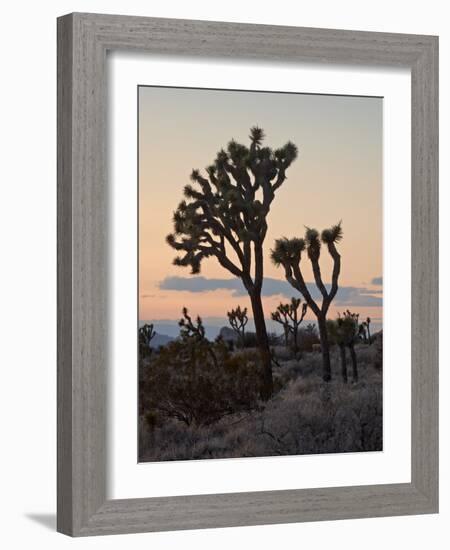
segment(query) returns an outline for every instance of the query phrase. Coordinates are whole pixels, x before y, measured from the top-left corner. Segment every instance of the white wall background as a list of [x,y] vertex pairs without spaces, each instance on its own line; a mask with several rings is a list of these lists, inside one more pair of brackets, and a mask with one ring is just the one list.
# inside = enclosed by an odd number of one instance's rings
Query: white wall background
[[[275,2],[232,0],[217,3],[206,0],[168,0],[156,3],[134,0],[111,0],[107,3],[94,0],[27,2],[18,0],[4,4],[1,13],[0,151],[0,234],[1,238],[0,297],[0,412],[1,432],[0,473],[1,541],[4,548],[44,547],[48,549],[73,547],[80,548],[149,548],[270,548],[288,546],[323,548],[378,549],[399,544],[408,549],[448,548],[450,511],[450,432],[449,428],[450,404],[446,398],[450,377],[447,358],[441,354],[441,513],[434,516],[371,519],[296,525],[254,527],[71,540],[54,532],[55,511],[56,309],[56,16],[73,11],[84,11],[197,19],[203,19],[440,35],[441,137],[441,236],[450,234],[449,167],[450,28],[446,2],[437,0],[398,2],[383,0],[368,3],[355,0],[323,1],[281,0]],[[448,246],[443,245],[441,261],[442,342],[448,331],[449,290],[445,282],[450,279]]]

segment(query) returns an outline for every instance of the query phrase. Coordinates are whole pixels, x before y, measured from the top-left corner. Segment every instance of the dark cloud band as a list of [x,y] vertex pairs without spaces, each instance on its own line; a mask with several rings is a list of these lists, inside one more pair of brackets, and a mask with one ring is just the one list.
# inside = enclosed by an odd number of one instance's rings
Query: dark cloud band
[[[196,293],[206,292],[218,290],[227,290],[231,291],[233,296],[237,297],[246,295],[247,293],[242,283],[239,279],[209,279],[201,276],[195,277],[182,277],[175,276],[171,277],[167,277],[159,283],[159,288],[164,290],[179,291],[184,291]],[[345,306],[373,307],[382,306],[382,298],[377,290],[375,296],[369,289],[358,287],[344,286],[340,287],[334,302],[336,305]],[[296,295],[296,291],[285,281],[272,278],[265,278],[262,291],[262,296],[268,296],[281,295],[287,298]],[[313,298],[320,300],[320,295],[315,285],[308,283],[307,285]]]

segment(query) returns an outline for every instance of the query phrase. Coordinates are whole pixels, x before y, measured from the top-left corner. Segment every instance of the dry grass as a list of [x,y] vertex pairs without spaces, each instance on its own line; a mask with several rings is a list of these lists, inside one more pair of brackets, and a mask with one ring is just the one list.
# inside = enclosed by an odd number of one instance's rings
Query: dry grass
[[356,347],[359,366],[359,382],[344,384],[340,379],[337,352],[332,353],[333,382],[323,384],[321,377],[321,354],[304,353],[301,360],[284,360],[274,371],[275,385],[278,391],[268,403],[262,404],[260,410],[249,413],[240,413],[224,418],[209,426],[188,426],[174,419],[166,419],[161,423],[151,424],[140,418],[140,461],[149,461],[243,457],[375,451],[382,450],[382,372],[373,367],[375,348],[362,345]]

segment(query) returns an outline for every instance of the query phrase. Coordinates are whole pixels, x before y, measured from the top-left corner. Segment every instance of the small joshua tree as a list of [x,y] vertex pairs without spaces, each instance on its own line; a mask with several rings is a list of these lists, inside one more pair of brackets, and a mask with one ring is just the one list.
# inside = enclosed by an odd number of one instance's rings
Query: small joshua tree
[[372,342],[371,337],[370,329],[371,319],[370,317],[367,317],[365,322],[364,323],[365,326],[367,331],[367,337],[368,343],[370,346]]
[[205,331],[201,317],[197,316],[195,325],[191,317],[188,313],[188,310],[185,306],[182,310],[182,314],[183,316],[180,320],[178,324],[180,328],[180,334],[183,339],[188,338],[193,338],[200,341],[205,339]]
[[[326,322],[326,318],[330,305],[338,290],[338,281],[341,265],[341,257],[335,245],[342,239],[341,221],[336,225],[323,231],[320,236],[316,229],[307,228],[305,238],[279,239],[275,241],[275,246],[271,253],[272,261],[277,265],[283,265],[287,281],[302,294],[308,306],[313,312],[317,318],[321,343],[321,347],[323,367],[323,380],[327,382],[331,380],[331,366]],[[305,282],[301,269],[302,254],[305,250],[312,266],[315,283],[322,296],[322,301],[321,305],[315,302],[310,293]],[[333,261],[332,280],[331,287],[327,288],[323,282],[319,261],[322,242],[326,247]]]
[[289,342],[289,323],[288,314],[289,304],[284,304],[280,303],[275,312],[271,312],[271,319],[276,322],[282,325],[284,334],[285,342],[285,346],[287,349]]
[[365,343],[367,343],[371,346],[372,340],[370,332],[370,325],[371,321],[370,317],[367,317],[365,321],[362,322],[359,326],[359,336],[363,339]]
[[245,345],[245,327],[248,323],[247,308],[240,309],[239,304],[236,309],[232,309],[231,311],[227,313],[230,325],[237,334],[243,348]]
[[358,324],[359,315],[351,312],[348,310],[342,314],[338,314],[338,319],[327,321],[327,327],[331,340],[340,348],[341,366],[341,372],[344,383],[348,382],[346,358],[346,347],[350,350],[352,365],[352,372],[353,382],[358,382],[358,377],[357,358],[354,346],[359,334],[359,322]]
[[294,352],[297,353],[298,349],[298,329],[306,314],[308,305],[304,303],[301,310],[300,317],[299,316],[299,308],[301,303],[301,299],[292,297],[291,302],[286,304],[280,303],[275,312],[274,311],[271,315],[272,320],[281,324],[283,327],[285,338],[285,346],[288,347],[289,341],[289,335],[292,334]]
[[145,324],[141,327],[140,327],[138,332],[139,338],[139,353],[142,358],[150,356],[151,351],[151,346],[150,348],[151,341],[154,337],[156,333],[155,333],[153,324]]
[[358,329],[358,337],[364,341],[364,343],[368,343],[367,333],[366,329],[366,325],[365,322],[360,323]]
[[261,397],[266,400],[273,394],[271,355],[261,297],[263,278],[263,246],[268,228],[267,218],[276,192],[286,180],[286,171],[299,154],[296,145],[291,142],[276,150],[261,146],[264,136],[263,130],[255,126],[250,131],[250,147],[243,145],[231,139],[226,150],[219,151],[213,163],[206,168],[206,177],[197,170],[192,170],[191,179],[196,186],[188,185],[184,188],[184,200],[180,202],[173,216],[174,232],[167,237],[167,243],[181,254],[173,260],[175,265],[191,268],[191,274],[199,274],[203,259],[213,257],[229,272],[240,279],[249,294],[263,371],[263,385]]
[[182,310],[183,317],[179,321],[180,333],[181,339],[187,343],[190,342],[196,344],[202,344],[211,358],[214,364],[217,364],[217,358],[212,347],[206,338],[205,333],[205,329],[201,317],[197,315],[195,325],[185,306]]

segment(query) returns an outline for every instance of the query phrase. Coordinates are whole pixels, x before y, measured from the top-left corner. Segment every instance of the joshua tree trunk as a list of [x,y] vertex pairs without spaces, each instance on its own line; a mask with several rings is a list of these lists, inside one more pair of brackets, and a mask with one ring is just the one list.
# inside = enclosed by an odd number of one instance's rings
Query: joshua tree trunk
[[339,346],[340,351],[341,363],[341,369],[342,379],[344,383],[348,382],[347,370],[346,357],[345,345],[341,344]]
[[318,321],[321,347],[323,368],[323,380],[328,383],[331,379],[331,367],[329,346],[329,342],[327,329],[326,324],[326,316],[319,316]]
[[352,343],[349,347],[350,348],[350,352],[352,363],[352,370],[353,382],[357,382],[358,380],[358,376],[357,359],[355,351],[354,346]]
[[250,295],[255,327],[257,342],[261,357],[263,370],[263,386],[261,394],[262,399],[266,400],[271,397],[273,390],[272,363],[268,336],[267,333],[262,304],[260,293],[255,292]]
[[372,342],[371,341],[371,337],[369,323],[367,323],[367,337],[368,343],[370,346]]
[[294,353],[297,354],[298,352],[298,340],[297,342],[298,336],[298,327],[296,324],[293,328],[293,343]]
[[245,329],[243,327],[240,337],[242,350],[243,349],[245,348]]
[[289,329],[286,325],[284,328],[285,342],[285,347],[288,348],[289,344]]

